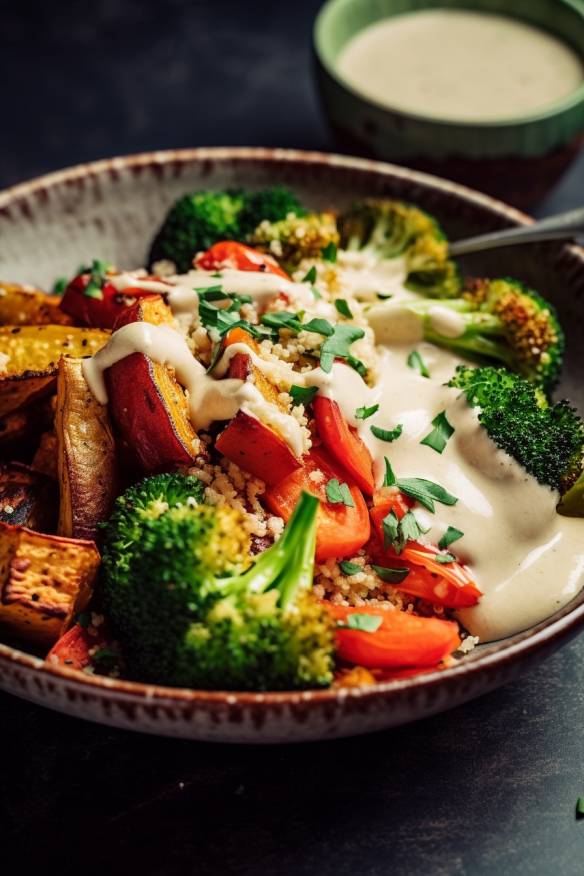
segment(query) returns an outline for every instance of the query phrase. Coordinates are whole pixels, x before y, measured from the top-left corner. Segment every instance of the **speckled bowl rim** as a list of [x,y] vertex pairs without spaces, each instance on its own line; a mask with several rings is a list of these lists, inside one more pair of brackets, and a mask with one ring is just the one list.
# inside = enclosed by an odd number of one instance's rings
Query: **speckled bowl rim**
[[[318,12],[313,25],[313,50],[318,61],[329,76],[342,88],[362,103],[381,112],[390,114],[399,118],[433,125],[445,129],[483,130],[488,129],[498,130],[545,122],[563,115],[569,115],[584,102],[584,80],[578,88],[539,111],[502,119],[468,121],[410,112],[402,108],[381,103],[359,91],[340,72],[337,65],[329,58],[323,46],[324,32],[330,24],[329,17],[333,15],[337,6],[346,5],[355,0],[327,0]],[[584,6],[572,0],[556,0],[577,15],[584,21]],[[515,11],[498,13],[505,16],[526,22],[526,18]],[[417,7],[410,12],[424,11]],[[551,33],[541,26],[539,29]]]
[[[584,600],[577,605],[568,605],[559,612],[535,626],[511,637],[488,645],[451,667],[423,672],[419,675],[376,683],[368,687],[282,692],[263,692],[213,691],[166,687],[103,677],[49,664],[44,660],[0,642],[0,671],[3,665],[36,671],[45,677],[63,678],[83,689],[120,694],[152,704],[168,702],[209,706],[221,705],[250,707],[293,706],[309,702],[337,705],[350,698],[365,702],[390,698],[393,693],[439,687],[450,680],[469,678],[512,663],[522,658],[522,662],[572,637],[584,626]],[[11,187],[0,193],[0,214],[32,197],[44,201],[51,187],[70,184],[79,179],[158,165],[238,161],[306,164],[341,168],[400,178],[461,197],[495,214],[509,224],[530,224],[533,219],[500,201],[455,183],[388,163],[321,152],[255,147],[202,147],[145,153],[96,161],[57,171]],[[584,248],[570,245],[571,254],[579,260],[584,272]]]

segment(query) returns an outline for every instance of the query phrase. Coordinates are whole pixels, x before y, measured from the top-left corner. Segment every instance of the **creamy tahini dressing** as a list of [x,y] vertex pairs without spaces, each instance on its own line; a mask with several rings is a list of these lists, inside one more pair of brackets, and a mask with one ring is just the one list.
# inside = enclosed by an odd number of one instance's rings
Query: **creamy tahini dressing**
[[[336,362],[329,374],[317,368],[301,373],[293,372],[289,364],[261,358],[242,343],[229,346],[209,375],[194,357],[181,333],[169,327],[136,322],[114,333],[107,346],[82,364],[88,384],[100,402],[107,403],[104,370],[131,353],[141,352],[158,362],[170,365],[186,391],[195,429],[206,429],[213,421],[231,419],[240,408],[271,426],[283,436],[297,455],[303,453],[303,435],[296,419],[265,400],[251,382],[225,378],[232,356],[244,352],[273,383],[318,386],[319,393],[336,400],[349,423],[357,429],[373,458],[377,486],[382,484],[386,456],[397,476],[424,478],[438,483],[459,500],[452,507],[437,503],[433,514],[418,506],[415,513],[428,532],[422,539],[435,545],[450,525],[465,533],[451,548],[469,568],[483,594],[478,606],[458,612],[461,622],[483,641],[498,639],[533,625],[569,602],[581,588],[584,573],[584,545],[582,521],[557,515],[558,493],[541,485],[493,443],[459,391],[443,386],[463,359],[421,340],[420,319],[412,320],[402,302],[417,297],[403,287],[404,268],[368,265],[339,252],[343,287],[362,298],[373,299],[373,289],[387,291],[391,286],[393,299],[372,305],[367,313],[379,347],[381,380],[371,389],[350,366]],[[189,299],[189,307],[197,308],[197,296],[191,290],[221,284],[224,290],[248,294],[264,303],[284,290],[294,308],[306,301],[307,285],[247,272],[220,279],[200,270],[173,279],[174,294],[163,291],[176,315]],[[443,410],[455,431],[442,454],[419,442],[432,430],[431,420]],[[437,303],[428,313],[433,327],[449,337],[456,337],[462,329],[460,315]],[[390,430],[399,424],[404,428],[400,438],[388,444],[371,433],[372,424]],[[432,377],[424,378],[406,364],[408,355],[414,348],[420,353]],[[380,409],[366,421],[356,417],[356,408],[378,404]],[[136,284],[136,274],[113,278],[122,290]],[[365,291],[362,277],[358,277],[360,263],[368,274]],[[143,281],[152,292],[158,281]],[[354,270],[355,285],[349,281]]]
[[453,9],[433,9],[391,17],[371,25],[355,35],[342,50],[337,62],[337,69],[347,83],[367,97],[383,105],[426,116],[463,121],[490,121],[526,115],[543,109],[577,89],[584,79],[582,62],[574,50],[553,35],[512,17]]

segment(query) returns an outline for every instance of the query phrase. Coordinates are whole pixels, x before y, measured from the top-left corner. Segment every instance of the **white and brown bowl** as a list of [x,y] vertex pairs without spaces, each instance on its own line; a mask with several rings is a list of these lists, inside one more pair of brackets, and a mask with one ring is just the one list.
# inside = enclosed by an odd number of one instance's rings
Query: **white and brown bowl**
[[[46,176],[0,193],[0,278],[49,286],[57,276],[71,275],[80,263],[99,256],[126,268],[144,264],[151,235],[176,197],[192,189],[233,185],[256,187],[278,182],[292,186],[309,205],[341,207],[358,195],[390,196],[412,201],[438,216],[452,238],[528,222],[528,218],[502,203],[449,182],[390,165],[359,159],[296,151],[241,148],[206,148],[139,155],[96,162]],[[30,701],[89,720],[150,733],[202,740],[247,743],[272,743],[334,738],[373,731],[418,719],[462,703],[517,677],[573,637],[584,626],[584,598],[583,594],[562,611],[528,631],[476,649],[454,667],[360,689],[255,694],[172,689],[86,675],[50,665],[22,651],[0,643],[0,688]],[[557,305],[567,336],[568,351],[562,391],[584,410],[582,338],[584,334],[584,251],[577,247],[539,244],[512,248],[468,260],[469,273],[512,274],[537,288]]]

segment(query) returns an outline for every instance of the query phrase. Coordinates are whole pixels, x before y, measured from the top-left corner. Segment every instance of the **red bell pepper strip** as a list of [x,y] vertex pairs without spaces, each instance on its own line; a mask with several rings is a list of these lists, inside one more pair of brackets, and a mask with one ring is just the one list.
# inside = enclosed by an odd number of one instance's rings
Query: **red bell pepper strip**
[[374,491],[374,481],[371,455],[356,431],[349,426],[336,401],[317,394],[312,403],[318,433],[327,450],[343,468],[347,471],[351,478],[366,495],[372,495]]
[[217,451],[246,471],[270,485],[275,485],[293,473],[301,464],[284,439],[268,426],[256,418],[240,410],[218,437],[215,446]]
[[86,295],[85,291],[91,280],[89,272],[79,275],[72,280],[67,287],[60,304],[60,308],[75,319],[76,324],[99,328],[113,328],[116,321],[121,313],[136,299],[150,296],[154,294],[139,288],[127,288],[122,292],[118,292],[114,285],[106,279],[101,288],[97,290],[90,296]]
[[410,572],[404,580],[395,586],[407,593],[424,599],[433,604],[454,608],[470,607],[477,604],[482,594],[466,568],[459,562],[441,563],[435,559],[441,552],[436,546],[423,544],[413,541],[407,543],[399,555],[384,546],[383,520],[392,509],[400,520],[409,508],[403,496],[396,492],[392,497],[374,498],[374,506],[370,512],[373,528],[378,541],[376,558],[381,566],[409,568]]
[[197,256],[194,267],[208,271],[221,270],[221,268],[230,268],[243,271],[260,272],[275,274],[289,280],[289,275],[279,267],[275,259],[268,255],[236,241],[221,241],[216,243],[205,252]]
[[78,670],[82,670],[91,664],[91,654],[94,650],[103,647],[106,643],[105,637],[91,627],[82,626],[78,623],[70,628],[55,644],[49,652],[46,659],[50,663]]
[[[345,474],[324,449],[319,447],[313,449],[302,458],[302,466],[283,480],[267,489],[264,498],[269,508],[287,521],[290,517],[303,490],[317,496],[321,503],[318,512],[316,556],[318,561],[330,558],[340,558],[352,555],[367,542],[370,536],[370,521],[366,505],[360,490],[354,483],[347,479]],[[348,484],[354,506],[328,502],[326,492],[326,484],[333,478]]]
[[437,665],[459,647],[461,642],[457,623],[432,617],[422,617],[398,610],[378,607],[350,607],[323,603],[334,619],[345,625],[350,615],[370,615],[381,619],[381,624],[375,631],[369,632],[355,629],[337,628],[336,633],[337,656],[342,660],[371,669],[382,669],[408,667],[428,667]]

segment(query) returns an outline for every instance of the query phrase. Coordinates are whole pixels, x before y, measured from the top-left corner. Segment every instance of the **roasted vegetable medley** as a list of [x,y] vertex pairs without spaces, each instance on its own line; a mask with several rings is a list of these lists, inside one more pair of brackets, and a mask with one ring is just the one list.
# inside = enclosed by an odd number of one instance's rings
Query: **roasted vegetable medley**
[[584,424],[569,402],[550,399],[560,379],[565,338],[553,304],[515,278],[462,277],[438,221],[413,204],[370,199],[315,212],[283,186],[254,191],[239,189],[187,193],[175,203],[152,238],[147,269],[113,265],[101,254],[47,292],[7,281],[0,285],[0,638],[40,654],[53,666],[171,686],[260,691],[363,685],[452,664],[478,645],[540,620],[577,592],[584,497]]

